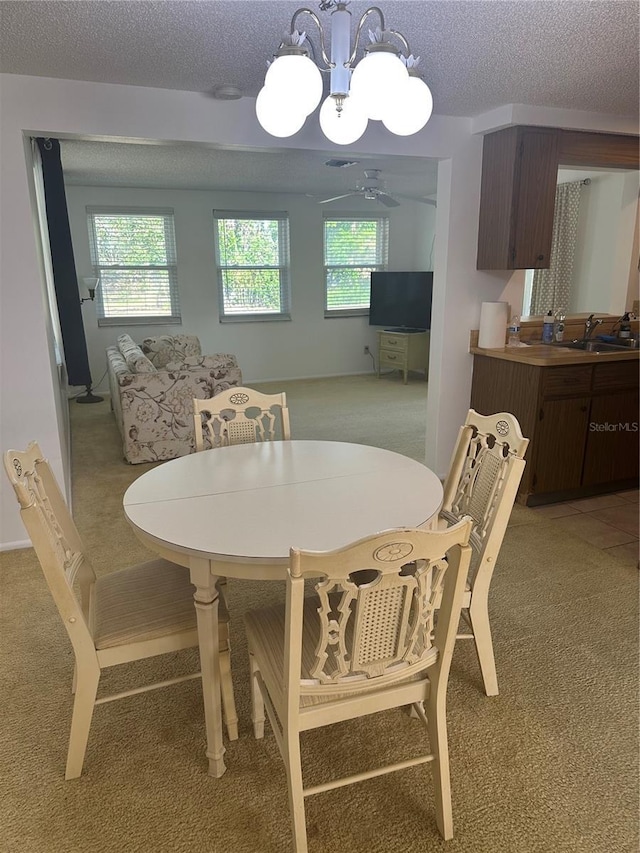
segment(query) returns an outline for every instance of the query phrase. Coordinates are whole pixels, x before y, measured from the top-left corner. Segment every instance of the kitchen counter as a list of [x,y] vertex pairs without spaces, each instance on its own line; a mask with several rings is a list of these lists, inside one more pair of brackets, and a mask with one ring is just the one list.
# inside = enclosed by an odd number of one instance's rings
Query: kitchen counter
[[472,348],[474,362],[470,404],[472,408],[485,414],[504,411],[510,412],[518,419],[523,433],[530,441],[525,469],[519,488],[518,500],[530,506],[637,488],[640,466],[638,448],[639,377],[640,353],[637,349],[615,351],[587,352],[557,345],[534,344],[526,347],[488,349]]
[[533,344],[527,346],[490,349],[471,347],[469,351],[474,355],[484,356],[501,360],[544,367],[553,366],[622,361],[638,361],[640,357],[640,349],[630,349],[626,351],[590,352],[572,349],[558,345]]

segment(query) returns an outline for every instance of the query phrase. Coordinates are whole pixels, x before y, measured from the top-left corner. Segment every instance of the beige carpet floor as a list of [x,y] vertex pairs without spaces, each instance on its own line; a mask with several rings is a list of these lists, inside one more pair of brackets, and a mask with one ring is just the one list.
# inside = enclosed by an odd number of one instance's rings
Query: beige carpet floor
[[[310,853],[425,853],[509,853],[561,851],[568,853],[635,853],[638,848],[638,571],[563,531],[558,524],[522,507],[515,508],[492,586],[491,613],[501,694],[485,698],[471,642],[457,643],[449,689],[449,724],[455,839],[444,844],[435,828],[430,770],[418,767],[308,799],[307,814]],[[96,708],[82,778],[66,783],[63,777],[71,708],[72,652],[31,549],[0,554],[0,850],[12,853],[277,853],[291,850],[285,776],[272,733],[256,743],[250,729],[247,661],[241,614],[248,608],[276,600],[283,594],[280,585],[229,580],[234,677],[240,720],[240,739],[227,745],[227,773],[219,781],[206,776],[201,692],[195,681]],[[331,438],[376,444],[423,459],[426,385],[415,379],[404,387],[395,374],[378,381],[372,376],[279,383],[289,394],[293,435],[304,438]],[[150,466],[123,463],[117,430],[107,402],[83,407],[72,402],[74,503],[76,521],[99,574],[147,557],[124,520],[121,505],[123,491]],[[410,757],[423,734],[420,724],[395,711],[304,735],[303,748],[309,785],[331,774],[367,768],[384,759]],[[169,677],[195,666],[195,653],[183,653],[107,673],[104,690],[124,689],[135,678]],[[38,437],[35,423],[23,442]]]

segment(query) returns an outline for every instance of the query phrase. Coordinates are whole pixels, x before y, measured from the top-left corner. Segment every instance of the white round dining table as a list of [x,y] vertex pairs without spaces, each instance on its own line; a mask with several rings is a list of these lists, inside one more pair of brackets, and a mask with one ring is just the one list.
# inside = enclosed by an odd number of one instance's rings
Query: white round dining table
[[218,670],[217,581],[218,577],[277,580],[286,578],[290,547],[323,551],[339,548],[361,538],[394,527],[421,527],[437,516],[443,497],[442,485],[436,474],[415,460],[381,448],[335,441],[292,440],[235,445],[201,452],[171,460],[141,475],[126,491],[123,502],[125,515],[139,539],[152,551],[189,569],[196,607],[210,774],[219,778],[225,771]]

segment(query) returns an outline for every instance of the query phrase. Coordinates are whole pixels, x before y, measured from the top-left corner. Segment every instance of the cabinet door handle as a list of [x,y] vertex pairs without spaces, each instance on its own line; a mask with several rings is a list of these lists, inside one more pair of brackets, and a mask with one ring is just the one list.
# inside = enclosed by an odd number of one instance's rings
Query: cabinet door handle
[[580,409],[581,412],[585,412],[588,411],[588,407],[585,405],[586,406],[581,406]]
[[395,355],[388,355],[387,358],[389,360],[396,360],[397,356]]
[[545,255],[541,254],[537,256],[537,260],[540,261],[544,260],[544,256]]
[[395,345],[397,344],[397,340],[395,339],[388,339],[388,344],[391,345]]

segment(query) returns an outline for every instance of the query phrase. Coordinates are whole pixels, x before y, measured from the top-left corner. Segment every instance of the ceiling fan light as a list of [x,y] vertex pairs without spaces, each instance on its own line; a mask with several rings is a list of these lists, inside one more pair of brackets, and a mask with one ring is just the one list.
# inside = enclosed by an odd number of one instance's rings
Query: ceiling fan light
[[292,100],[296,105],[297,110],[304,110],[305,116],[311,114],[319,104],[323,93],[323,84],[321,72],[315,64],[309,57],[302,55],[285,55],[275,59],[270,65],[265,78],[265,86],[274,89],[280,97]]
[[323,103],[319,115],[319,120],[322,131],[329,140],[338,145],[348,145],[358,140],[366,130],[368,120],[358,103],[349,96],[344,99],[342,111],[338,112],[336,108],[336,100],[329,95]]
[[276,89],[264,86],[258,95],[256,101],[256,114],[259,122],[263,129],[271,135],[282,138],[291,136],[298,132],[304,124],[306,119],[306,113],[300,109],[298,105],[288,102],[288,99],[281,97]]
[[382,121],[385,127],[394,134],[404,136],[412,135],[424,127],[431,116],[433,109],[433,98],[430,90],[426,83],[420,78],[412,75],[393,100],[386,105]]
[[356,66],[351,77],[350,91],[360,102],[367,116],[373,119],[380,120],[387,107],[406,84],[408,79],[408,72],[406,67],[395,53],[384,51],[368,53]]

